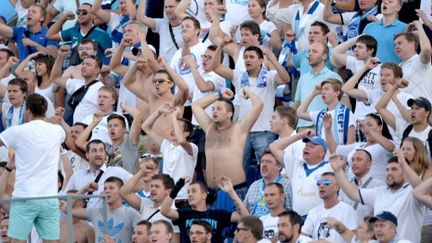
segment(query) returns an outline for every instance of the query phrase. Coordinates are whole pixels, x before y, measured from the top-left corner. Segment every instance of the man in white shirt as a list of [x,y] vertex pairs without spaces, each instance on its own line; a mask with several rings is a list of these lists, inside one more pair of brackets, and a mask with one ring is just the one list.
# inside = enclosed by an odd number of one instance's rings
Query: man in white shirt
[[316,240],[327,240],[333,243],[342,243],[346,241],[338,234],[336,230],[331,229],[327,221],[327,217],[332,217],[342,222],[348,229],[352,230],[356,228],[359,221],[358,216],[355,210],[347,204],[339,200],[338,195],[340,188],[336,181],[335,176],[333,172],[324,172],[316,183],[319,188],[319,197],[323,200],[323,204],[317,206],[309,211],[308,215],[302,229],[302,233],[310,236]]
[[309,137],[314,133],[310,130],[306,130],[300,133],[280,139],[270,145],[279,149],[282,149],[290,145],[299,140],[302,140],[305,144],[303,151],[303,156],[300,158],[294,157],[290,157],[290,154],[286,153],[283,159],[288,176],[291,180],[293,196],[293,209],[305,218],[310,210],[321,203],[318,189],[316,185],[316,178],[325,172],[331,172],[332,170],[329,163],[325,158],[328,146],[326,142],[321,137],[317,136]]
[[[411,176],[406,176],[408,180],[405,179],[405,175],[410,168],[406,168],[398,163],[398,158],[394,157],[389,160],[387,166],[387,187],[383,186],[369,189],[359,189],[350,183],[344,172],[345,160],[339,156],[333,156],[331,159],[331,165],[335,172],[337,182],[349,198],[364,205],[368,205],[373,206],[375,215],[380,212],[386,210],[392,213],[397,217],[403,219],[398,226],[398,231],[401,237],[416,242],[420,242],[421,232],[425,208],[420,202],[415,199],[412,193],[412,188],[410,184],[417,185]],[[400,151],[401,159],[403,159],[403,153]]]
[[302,234],[301,233],[302,219],[299,214],[292,210],[288,210],[283,212],[278,215],[279,220],[278,223],[278,239],[279,239],[278,243],[306,243],[312,241],[312,239]]
[[[404,72],[404,78],[409,81],[408,87],[402,90],[416,97],[418,96],[422,96],[432,101],[432,83],[429,79],[432,75],[431,56],[432,50],[430,42],[426,34],[420,21],[415,21],[407,28],[410,30],[417,29],[417,33],[409,32],[402,32],[394,37],[394,46],[396,54],[403,61],[399,64]],[[417,54],[418,47],[420,47],[420,53]]]
[[[28,122],[20,126],[11,127],[0,134],[0,145],[16,151],[10,155],[15,161],[16,167],[15,186],[12,196],[15,198],[57,196],[57,176],[60,147],[65,138],[65,133],[61,127],[44,121],[47,108],[47,103],[45,98],[37,94],[32,94],[27,97],[25,107],[25,118]],[[60,220],[58,200],[54,199],[49,199],[25,201],[17,201],[12,203],[10,211],[10,225],[8,233],[9,237],[19,242],[24,242],[30,233],[34,224],[40,236],[44,241],[55,241],[60,239]],[[4,173],[9,173],[15,168],[10,168],[6,167]]]
[[275,239],[278,234],[277,227],[278,219],[278,215],[285,210],[284,203],[285,199],[284,188],[281,184],[276,182],[273,182],[266,185],[264,193],[264,198],[267,205],[270,211],[269,213],[260,217],[260,219],[263,223],[264,231],[263,236],[267,239]]

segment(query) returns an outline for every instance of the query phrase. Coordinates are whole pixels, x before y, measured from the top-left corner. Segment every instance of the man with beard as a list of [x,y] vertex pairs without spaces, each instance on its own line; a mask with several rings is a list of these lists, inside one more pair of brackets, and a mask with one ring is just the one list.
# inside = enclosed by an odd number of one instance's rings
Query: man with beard
[[304,243],[312,241],[312,239],[308,237],[301,234],[301,230],[302,220],[299,214],[292,210],[288,210],[283,212],[278,215],[279,219],[278,224],[278,235],[279,243]]
[[[413,197],[411,185],[417,185],[413,179],[409,174],[408,168],[399,164],[397,156],[390,158],[387,165],[387,186],[383,186],[369,189],[359,189],[349,182],[344,170],[345,163],[344,159],[339,156],[332,156],[330,161],[335,174],[336,180],[344,192],[350,199],[360,203],[369,205],[373,207],[375,215],[385,210],[390,212],[398,218],[403,219],[397,226],[397,230],[401,238],[407,239],[413,242],[420,242],[422,223],[424,215],[425,207]],[[402,154],[398,151],[398,156],[404,159]]]

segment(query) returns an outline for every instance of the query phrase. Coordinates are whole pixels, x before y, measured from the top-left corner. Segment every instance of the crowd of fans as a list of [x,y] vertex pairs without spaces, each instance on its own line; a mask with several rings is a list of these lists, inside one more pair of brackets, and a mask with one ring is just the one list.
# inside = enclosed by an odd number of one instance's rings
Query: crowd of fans
[[[160,242],[186,243],[253,242],[381,242],[432,242],[432,106],[432,46],[432,5],[430,1],[374,0],[100,0],[9,0],[18,14],[13,25],[0,16],[0,147],[0,198],[13,201],[0,205],[0,242],[71,242],[67,230],[72,229],[74,242],[137,243]],[[105,196],[71,200],[72,211],[68,210],[68,203],[55,197],[70,194]],[[68,220],[68,213],[72,213],[72,226]]]

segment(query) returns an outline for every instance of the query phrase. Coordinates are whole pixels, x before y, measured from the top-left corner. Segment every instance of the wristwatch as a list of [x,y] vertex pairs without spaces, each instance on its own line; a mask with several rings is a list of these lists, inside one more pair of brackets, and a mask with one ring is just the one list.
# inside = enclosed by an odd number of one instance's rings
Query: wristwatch
[[11,169],[6,166],[5,165],[5,170],[9,172],[12,172],[13,169]]

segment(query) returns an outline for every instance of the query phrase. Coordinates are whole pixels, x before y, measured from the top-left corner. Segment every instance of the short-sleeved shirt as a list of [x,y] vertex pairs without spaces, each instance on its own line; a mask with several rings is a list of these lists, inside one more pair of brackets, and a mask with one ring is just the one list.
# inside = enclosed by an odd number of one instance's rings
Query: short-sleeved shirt
[[[293,55],[291,60],[294,65],[297,69],[299,69],[301,75],[305,74],[311,71],[312,69],[308,61],[308,50],[305,50],[301,52],[296,53],[298,54]],[[332,48],[329,48],[329,54],[325,62],[325,66],[330,70],[334,71],[334,68],[331,63],[330,60],[332,53]]]
[[388,211],[394,214],[398,220],[398,224],[397,231],[400,237],[404,239],[407,239],[413,242],[420,242],[423,219],[425,211],[425,206],[421,205],[414,197],[412,193],[412,187],[407,183],[395,191],[388,187],[379,187],[371,189],[360,189],[359,192],[361,200],[361,203],[373,206],[375,215],[383,211]]
[[[73,119],[74,123],[81,122],[85,119],[88,114],[94,114],[98,109],[97,101],[99,89],[103,86],[103,82],[97,82],[89,87],[86,93],[75,109]],[[66,88],[67,94],[71,95],[77,90],[81,87],[86,84],[84,80],[80,79],[68,79],[66,83]]]
[[404,31],[407,25],[396,19],[392,24],[384,25],[382,21],[378,21],[370,23],[364,28],[363,34],[372,35],[377,41],[377,55],[376,55],[379,59],[381,63],[390,62],[399,63],[400,61],[395,52],[393,47],[394,45],[394,36]]
[[147,198],[141,198],[140,212],[142,220],[147,220],[151,223],[158,220],[164,220],[170,222],[173,227],[175,233],[179,233],[179,227],[175,225],[173,225],[171,220],[161,214],[160,209],[161,208],[156,208],[154,207],[154,203],[151,199]]
[[432,83],[430,79],[432,76],[432,69],[431,62],[427,63],[422,62],[419,55],[417,53],[405,62],[400,63],[400,67],[402,68],[405,79],[409,81],[408,87],[401,90],[410,94],[415,97],[419,97],[420,96],[425,97],[428,101],[432,100]]
[[[342,79],[338,74],[330,70],[326,67],[325,67],[317,73],[309,72],[302,75],[301,76],[298,82],[295,97],[295,101],[302,103],[309,95],[313,90],[315,86],[321,84],[321,82],[327,79],[333,78],[341,81]],[[327,107],[326,106],[323,101],[321,96],[316,96],[312,101],[308,108],[307,112],[321,110]],[[305,127],[314,125],[312,122],[303,120],[304,119],[299,119],[297,127]]]
[[19,197],[23,198],[28,197],[53,196],[57,195],[57,176],[60,147],[66,136],[64,131],[61,126],[46,122],[42,120],[34,120],[17,126],[10,127],[0,134],[0,139],[7,148],[14,148],[16,152],[15,158],[16,162],[16,179],[13,193],[13,197]]
[[[56,0],[55,2],[54,0],[53,6],[57,11],[61,13],[65,13],[69,11],[73,12],[74,14],[77,9],[77,6],[76,1],[66,0]],[[63,30],[65,30],[72,27],[76,24],[77,20],[77,18],[76,18],[72,20],[68,20],[63,24],[62,29]],[[82,0],[78,1],[82,4],[85,3],[93,4],[94,2],[94,0]]]
[[[120,206],[122,207],[116,209],[112,211],[108,210],[107,220],[108,228],[108,233],[115,242],[120,242],[124,243],[128,242],[132,242],[133,227],[141,220],[140,214],[134,209],[129,207]],[[87,208],[86,211],[87,216],[94,226],[96,233],[96,242],[103,242],[104,230],[103,212],[103,208]]]
[[51,40],[46,37],[46,34],[48,30],[46,27],[41,27],[40,31],[35,33],[33,33],[26,27],[13,27],[12,30],[13,34],[12,35],[12,40],[16,42],[18,48],[19,56],[19,60],[22,61],[29,55],[33,53],[37,52],[37,49],[33,47],[28,47],[24,45],[23,40],[24,38],[28,38],[37,43],[45,47],[52,46],[53,46],[57,47],[58,43],[58,42]]
[[[112,42],[110,37],[107,32],[103,30],[96,26],[88,35],[86,38],[94,41],[97,45],[97,58],[101,59],[105,58],[104,51],[107,49],[112,47]],[[78,25],[73,26],[73,27],[60,32],[60,36],[63,41],[71,41],[72,48],[76,47],[83,39],[85,36],[81,31]]]
[[223,242],[222,234],[222,230],[230,224],[231,217],[232,213],[225,210],[213,209],[208,209],[202,212],[190,209],[178,209],[179,218],[172,223],[179,226],[180,230],[180,242],[186,243],[190,242],[189,235],[188,233],[191,227],[194,220],[203,220],[209,223],[213,230],[212,243],[218,243]]
[[[167,63],[171,63],[171,60],[177,50],[177,49],[171,36],[169,26],[169,20],[165,18],[161,19],[154,19],[155,23],[155,28],[151,30],[161,36],[159,44],[160,45],[159,49],[160,57],[163,57]],[[181,33],[181,25],[176,26],[172,26],[172,31],[175,41],[180,49],[183,45],[183,39]]]

